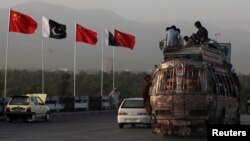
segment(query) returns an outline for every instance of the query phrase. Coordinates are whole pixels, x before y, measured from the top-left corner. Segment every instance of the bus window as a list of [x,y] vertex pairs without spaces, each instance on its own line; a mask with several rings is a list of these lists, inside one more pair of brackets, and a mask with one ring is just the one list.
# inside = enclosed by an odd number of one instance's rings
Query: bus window
[[164,88],[165,78],[164,80],[165,71],[164,70],[160,70],[158,74],[158,79],[157,84],[159,93],[164,93]]
[[164,84],[165,85],[164,88],[166,90],[173,90],[172,84],[173,82],[173,68],[171,67],[172,68],[168,68],[166,69],[164,79],[165,79]]
[[196,68],[194,68],[193,73],[194,89],[194,91],[195,91],[199,90],[200,84],[199,79],[198,81],[199,75],[199,70]]
[[220,94],[225,95],[225,90],[223,84],[223,82],[219,74],[216,74],[216,77],[219,82],[218,85],[219,83],[220,93]]
[[174,68],[172,67],[170,68],[168,68],[164,70],[160,70],[157,74],[157,81],[155,83],[157,87],[157,90],[155,90],[160,92],[158,93],[165,94],[169,93],[165,91],[171,91],[175,89],[176,87],[176,77],[174,72]]
[[220,75],[222,79],[224,87],[225,87],[225,91],[227,96],[231,96],[229,94],[229,88],[228,83],[227,83],[224,75]]
[[176,88],[176,72],[174,68],[171,69],[172,71],[171,70],[172,74],[172,78],[171,76],[172,82],[172,90],[175,90]]
[[159,84],[160,76],[161,71],[157,71],[159,72],[155,72],[157,73],[155,74],[153,79],[151,88],[150,89],[150,94],[153,95],[158,94],[159,90],[160,85],[159,87],[160,82]]
[[177,64],[175,69],[176,73],[176,84],[177,88],[176,86],[176,92],[179,93],[183,92],[184,86],[183,88],[184,84],[183,86],[184,71],[184,66],[181,62],[180,64]]
[[229,93],[230,96],[233,96],[232,84],[231,83],[228,77],[229,76],[224,76],[226,81],[228,85]]
[[198,80],[198,90],[202,92],[206,92],[206,87],[205,84],[206,86],[206,81],[204,77],[205,77],[204,70],[203,69],[199,69]]
[[171,68],[168,68],[165,70],[164,71],[163,77],[161,82],[162,84],[161,91],[171,91],[176,89],[176,75],[174,69],[174,67],[169,67]]
[[218,81],[213,71],[209,70],[211,71],[209,71],[210,75],[213,85],[213,92],[217,94],[219,93],[219,90]]
[[229,76],[229,79],[232,85],[232,93],[233,97],[237,97],[236,90],[236,86],[233,80],[232,76]]
[[195,85],[194,76],[193,72],[194,74],[193,70],[193,66],[187,66],[185,70],[185,76],[184,89],[188,92],[196,90],[195,89]]
[[206,91],[209,93],[215,93],[215,84],[213,80],[212,73],[211,75],[209,71],[207,71],[207,77],[206,75],[207,79],[207,83],[206,87],[207,85]]

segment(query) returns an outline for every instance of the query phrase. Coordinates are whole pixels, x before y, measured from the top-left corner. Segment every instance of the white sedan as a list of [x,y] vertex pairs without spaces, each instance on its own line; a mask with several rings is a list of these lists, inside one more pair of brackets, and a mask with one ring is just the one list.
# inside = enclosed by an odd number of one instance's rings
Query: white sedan
[[119,126],[119,128],[123,128],[125,124],[126,125],[129,124],[133,127],[135,127],[136,124],[141,124],[148,125],[150,128],[151,124],[151,119],[150,115],[147,114],[143,101],[143,98],[126,98],[128,99],[124,99],[119,108],[118,113],[117,119]]

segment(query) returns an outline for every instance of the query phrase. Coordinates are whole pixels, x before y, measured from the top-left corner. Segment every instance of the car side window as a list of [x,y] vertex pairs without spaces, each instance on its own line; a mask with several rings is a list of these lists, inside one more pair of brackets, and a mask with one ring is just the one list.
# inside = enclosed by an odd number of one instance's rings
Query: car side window
[[38,105],[38,102],[36,98],[32,97],[31,98],[31,99],[35,105]]
[[38,97],[36,97],[37,100],[39,105],[44,105],[43,101]]

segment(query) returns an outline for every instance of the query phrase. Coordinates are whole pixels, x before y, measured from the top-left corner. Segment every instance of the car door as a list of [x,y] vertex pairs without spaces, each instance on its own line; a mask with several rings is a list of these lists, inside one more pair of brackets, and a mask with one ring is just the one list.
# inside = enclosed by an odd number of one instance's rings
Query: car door
[[43,117],[44,115],[45,117],[46,112],[46,108],[44,103],[43,102],[40,97],[36,97],[37,102],[38,100],[39,108],[39,115]]
[[37,117],[41,116],[39,115],[40,111],[40,107],[38,102],[36,98],[35,97],[31,97],[31,99],[33,103],[32,106],[33,104],[32,109],[32,113],[33,111],[36,115],[36,117]]

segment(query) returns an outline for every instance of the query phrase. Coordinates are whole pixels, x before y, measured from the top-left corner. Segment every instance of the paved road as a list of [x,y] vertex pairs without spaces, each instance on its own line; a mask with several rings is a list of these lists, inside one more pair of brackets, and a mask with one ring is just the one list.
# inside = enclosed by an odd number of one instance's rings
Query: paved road
[[243,124],[247,125],[250,125],[250,115],[241,115],[241,124],[245,125]]
[[108,113],[84,114],[71,114],[59,115],[53,116],[53,119],[49,122],[39,121],[35,123],[30,123],[16,122],[12,123],[0,122],[0,140],[3,141],[66,141],[121,141],[167,141],[201,141],[207,139],[204,137],[165,137],[160,134],[156,135],[151,133],[151,129],[141,126],[133,128],[126,125],[124,129],[119,129],[116,123],[116,116],[114,112],[110,112]]

